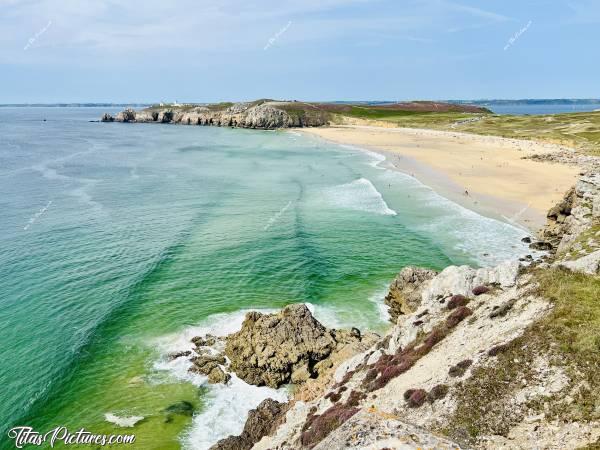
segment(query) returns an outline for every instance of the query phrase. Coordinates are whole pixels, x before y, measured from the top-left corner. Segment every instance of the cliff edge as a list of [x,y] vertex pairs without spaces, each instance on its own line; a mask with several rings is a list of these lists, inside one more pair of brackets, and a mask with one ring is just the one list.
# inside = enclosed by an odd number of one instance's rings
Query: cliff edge
[[[508,261],[492,268],[448,267],[439,273],[416,267],[404,268],[391,285],[386,301],[394,317],[389,331],[373,343],[355,347],[343,357],[302,379],[286,406],[266,402],[250,413],[243,435],[222,440],[214,449],[388,449],[447,448],[526,449],[596,448],[600,443],[600,336],[600,175],[588,172],[548,215],[548,225],[533,246],[550,250],[534,260]],[[334,349],[334,335],[320,328],[303,308],[294,307],[309,327],[325,340],[320,347]],[[269,426],[257,425],[257,417],[268,417]]]

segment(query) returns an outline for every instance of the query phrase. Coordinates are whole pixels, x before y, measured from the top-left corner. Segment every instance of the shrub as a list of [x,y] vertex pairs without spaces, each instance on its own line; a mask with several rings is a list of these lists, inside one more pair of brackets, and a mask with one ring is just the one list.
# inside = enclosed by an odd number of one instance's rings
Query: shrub
[[326,410],[323,414],[311,417],[305,426],[304,430],[301,435],[301,444],[308,447],[313,447],[358,412],[359,408],[350,407],[343,405],[336,404]]
[[446,326],[449,328],[453,328],[460,323],[464,319],[472,314],[472,311],[468,307],[464,306],[460,306],[449,315],[446,321]]
[[365,386],[367,385],[375,379],[379,373],[377,369],[373,368],[368,370],[362,382],[362,385]]
[[448,386],[443,384],[439,384],[434,387],[429,393],[427,398],[430,403],[432,403],[436,401],[437,400],[445,398],[449,390]]
[[477,287],[473,288],[472,293],[476,296],[489,292],[490,289],[486,286],[481,285],[479,286],[475,286]]
[[472,362],[473,361],[468,359],[462,361],[451,367],[450,367],[449,371],[449,375],[452,377],[457,377],[461,376],[465,373],[467,368],[471,366]]
[[409,389],[405,391],[403,395],[405,401],[408,401],[410,397],[415,391],[415,389]]
[[362,392],[353,390],[350,394],[346,402],[346,406],[351,407],[356,407],[359,405],[360,401],[366,398],[366,394]]
[[464,296],[459,294],[457,295],[453,295],[450,299],[446,307],[450,310],[454,309],[460,306],[464,306],[469,302],[469,298],[468,298]]
[[497,355],[507,350],[508,350],[509,346],[508,344],[501,344],[491,348],[488,352],[488,356],[492,357]]
[[[414,408],[419,407],[423,405],[427,398],[427,392],[422,389],[411,389],[412,393],[408,396],[407,403],[409,407]],[[405,395],[406,398],[406,392]]]
[[342,395],[341,392],[337,391],[339,392],[330,391],[325,397],[327,399],[331,400],[331,402],[335,403],[339,401]]

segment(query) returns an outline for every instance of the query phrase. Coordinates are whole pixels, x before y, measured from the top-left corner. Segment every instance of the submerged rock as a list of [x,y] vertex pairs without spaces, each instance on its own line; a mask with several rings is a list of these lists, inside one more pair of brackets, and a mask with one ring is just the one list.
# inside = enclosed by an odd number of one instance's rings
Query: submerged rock
[[188,350],[187,351],[183,351],[172,353],[168,355],[169,360],[172,360],[183,357],[187,357],[191,355],[192,352]]
[[164,412],[170,415],[175,414],[187,416],[192,416],[194,412],[194,408],[193,404],[187,401],[180,401],[175,403],[164,409]]
[[276,387],[289,382],[299,383],[315,377],[330,366],[324,361],[340,346],[361,340],[360,331],[329,330],[315,319],[304,304],[287,305],[287,307],[275,314],[248,313],[240,331],[228,336],[226,342],[225,353],[231,362],[230,368],[239,377],[250,384]]

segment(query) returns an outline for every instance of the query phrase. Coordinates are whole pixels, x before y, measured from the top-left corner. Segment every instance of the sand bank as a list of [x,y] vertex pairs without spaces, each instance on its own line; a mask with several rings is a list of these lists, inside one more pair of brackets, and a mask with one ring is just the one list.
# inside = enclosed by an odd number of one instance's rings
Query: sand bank
[[352,145],[380,152],[387,156],[389,166],[410,174],[448,198],[481,213],[523,226],[535,232],[545,221],[546,213],[575,182],[579,172],[579,168],[556,163],[536,161],[522,158],[530,155],[554,152],[565,148],[550,144],[488,136],[482,136],[463,133],[421,129],[389,128],[351,125],[325,128],[308,128],[303,131],[337,143]]

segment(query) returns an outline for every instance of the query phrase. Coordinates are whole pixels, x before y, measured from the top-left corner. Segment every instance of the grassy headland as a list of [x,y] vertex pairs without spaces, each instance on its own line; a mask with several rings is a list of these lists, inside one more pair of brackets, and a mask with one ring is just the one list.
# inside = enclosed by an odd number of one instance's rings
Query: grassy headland
[[332,120],[335,123],[344,123],[348,119],[363,120],[373,125],[387,125],[411,128],[425,128],[450,131],[455,131],[512,138],[536,140],[573,147],[587,154],[600,155],[600,112],[585,112],[542,115],[497,115],[486,111],[472,112],[451,110],[438,112],[434,111],[410,111],[372,106],[353,106],[343,111],[336,112]]

